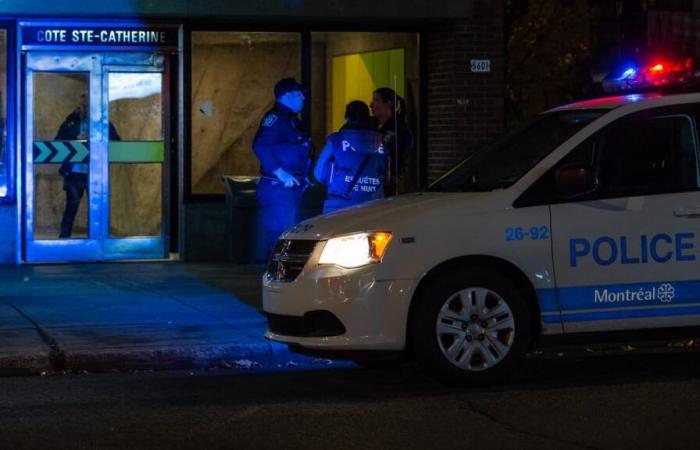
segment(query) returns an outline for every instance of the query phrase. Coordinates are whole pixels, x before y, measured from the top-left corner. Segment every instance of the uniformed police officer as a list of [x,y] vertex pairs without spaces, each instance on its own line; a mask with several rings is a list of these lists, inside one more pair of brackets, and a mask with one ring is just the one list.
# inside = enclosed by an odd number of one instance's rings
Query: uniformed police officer
[[387,174],[387,157],[382,144],[383,136],[374,129],[367,105],[361,101],[352,101],[346,106],[345,117],[346,121],[339,131],[329,136],[314,169],[315,178],[328,186],[323,212],[326,213],[368,201],[384,197],[384,186]]
[[381,87],[374,91],[370,108],[376,121],[377,130],[383,135],[384,148],[389,156],[389,169],[390,175],[385,187],[385,196],[397,195],[405,190],[407,172],[413,158],[415,149],[415,140],[406,122],[406,114],[407,110],[405,100],[392,89],[387,87]]
[[257,196],[261,209],[269,254],[272,250],[280,234],[297,223],[303,189],[308,183],[308,173],[311,161],[311,142],[305,132],[301,130],[297,114],[302,111],[305,98],[302,86],[293,78],[286,78],[279,81],[274,89],[277,104],[263,116],[253,143],[253,150],[261,164],[261,177],[257,189]]

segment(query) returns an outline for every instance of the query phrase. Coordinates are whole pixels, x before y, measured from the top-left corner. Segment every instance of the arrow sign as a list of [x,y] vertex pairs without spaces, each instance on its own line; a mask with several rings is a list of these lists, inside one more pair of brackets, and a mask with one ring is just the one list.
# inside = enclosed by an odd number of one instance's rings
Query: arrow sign
[[75,151],[75,153],[70,161],[79,163],[84,162],[89,154],[89,151],[85,144],[79,141],[72,141],[71,145]]
[[[34,162],[41,163],[45,162],[46,159],[53,153],[51,149],[46,146],[43,142],[36,142],[34,150],[35,155],[34,158]],[[38,149],[38,154],[36,153]]]
[[54,141],[52,143],[57,152],[52,159],[51,157],[52,162],[61,162],[65,161],[68,156],[70,156],[71,152],[69,148],[61,141]]
[[69,161],[75,163],[85,163],[89,161],[89,149],[85,141],[35,141],[33,146],[34,160],[35,163],[61,163]]

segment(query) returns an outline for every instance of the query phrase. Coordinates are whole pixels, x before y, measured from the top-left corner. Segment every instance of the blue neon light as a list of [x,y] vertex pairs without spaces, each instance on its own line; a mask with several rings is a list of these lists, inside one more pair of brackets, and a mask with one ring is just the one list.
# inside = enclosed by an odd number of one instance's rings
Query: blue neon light
[[6,53],[4,62],[6,66],[5,71],[6,77],[5,84],[0,85],[0,105],[3,97],[5,102],[4,117],[1,121],[0,132],[0,144],[5,147],[0,149],[0,204],[14,202],[16,194],[15,160],[16,154],[14,150],[15,136],[15,107],[16,93],[15,89],[16,83],[15,63],[16,59],[15,46],[15,27],[13,23],[1,21],[0,29],[5,30],[5,47]]

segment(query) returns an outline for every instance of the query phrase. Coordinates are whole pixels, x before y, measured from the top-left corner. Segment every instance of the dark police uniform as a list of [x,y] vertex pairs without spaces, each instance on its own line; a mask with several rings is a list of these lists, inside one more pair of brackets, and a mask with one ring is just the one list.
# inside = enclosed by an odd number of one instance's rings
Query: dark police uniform
[[395,125],[394,120],[390,119],[382,126],[378,130],[383,136],[383,142],[384,148],[389,156],[388,161],[390,177],[385,185],[385,196],[395,196],[400,179],[403,178],[411,162],[415,145],[415,140],[411,132],[406,123],[402,120],[398,120],[396,124],[399,131],[394,129]]
[[359,204],[384,197],[384,185],[386,181],[387,167],[387,156],[382,144],[382,135],[376,131],[366,130],[343,129],[329,136],[327,144],[319,158],[315,172],[317,178],[328,186],[327,195],[324,204],[324,213]]
[[[59,238],[71,238],[75,218],[84,192],[88,191],[88,163],[80,164],[71,163],[70,161],[64,161],[59,168],[59,172],[64,178],[63,188],[66,193],[66,202],[61,224]],[[69,114],[59,128],[54,139],[54,141],[88,139],[89,122],[84,118],[80,108],[77,108]],[[111,122],[109,124],[109,140],[122,140]],[[83,170],[75,170],[80,166]]]
[[[311,147],[307,134],[302,131],[296,114],[284,105],[278,103],[264,115],[253,143],[253,150],[261,164],[261,177],[257,190],[257,197],[261,207],[264,228],[268,245],[268,254],[272,250],[280,234],[297,223],[302,194],[309,168]],[[274,173],[279,167],[296,178],[302,185],[287,189],[282,182],[278,180]]]

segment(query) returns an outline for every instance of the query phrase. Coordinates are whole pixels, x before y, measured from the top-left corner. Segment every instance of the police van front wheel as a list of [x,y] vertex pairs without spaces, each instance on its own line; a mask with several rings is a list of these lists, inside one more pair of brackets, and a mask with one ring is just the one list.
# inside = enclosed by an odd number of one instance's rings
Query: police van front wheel
[[441,275],[425,288],[412,324],[412,337],[419,363],[440,380],[450,385],[468,385],[487,384],[504,381],[523,360],[531,340],[532,330],[529,310],[522,295],[504,275],[479,269],[454,271]]

